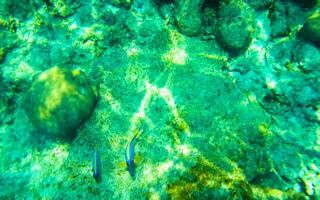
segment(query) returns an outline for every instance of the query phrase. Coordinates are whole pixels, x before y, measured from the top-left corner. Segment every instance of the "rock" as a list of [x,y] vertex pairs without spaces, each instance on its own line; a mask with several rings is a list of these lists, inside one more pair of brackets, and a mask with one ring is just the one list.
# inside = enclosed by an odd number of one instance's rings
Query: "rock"
[[245,0],[246,4],[247,3],[255,9],[264,9],[270,7],[270,5],[275,1],[273,0],[258,0],[260,1],[254,0]]
[[94,107],[97,95],[96,91],[82,71],[78,70],[72,70],[58,67],[54,67],[41,73],[35,77],[31,86],[26,95],[24,106],[27,115],[34,126],[43,131],[49,136],[56,137],[66,138],[70,139],[75,137],[75,129],[84,122],[85,119],[89,117]]
[[252,34],[254,29],[252,17],[252,9],[248,5],[243,2],[238,0],[235,0],[228,3],[222,2],[219,8],[219,19],[217,24],[216,37],[217,40],[222,47],[231,53],[238,54],[246,50],[250,44],[252,40]]
[[295,2],[302,6],[302,7],[307,8],[312,8],[317,5],[318,1],[317,3],[318,0],[306,0],[308,1],[304,0],[292,0]]
[[0,63],[3,63],[4,62],[6,53],[4,48],[0,48]]
[[132,0],[107,0],[107,3],[109,3],[115,6],[120,7],[130,8],[131,4],[132,4]]
[[9,16],[9,12],[10,0],[1,0],[0,3],[0,18],[4,18],[8,16]]
[[202,21],[201,18],[201,12],[200,14],[202,3],[203,5],[204,0],[180,0],[178,3],[178,12],[177,17],[176,19],[178,28],[180,32],[188,36],[194,36],[198,35],[201,30]]
[[289,35],[290,30],[288,18],[288,5],[286,2],[282,1],[275,1],[270,8],[269,16],[271,27],[271,36],[274,38],[279,37],[283,37]]
[[318,45],[320,44],[320,11],[319,11],[317,12],[316,12],[307,19],[304,24],[302,28],[299,33],[299,35],[305,39]]

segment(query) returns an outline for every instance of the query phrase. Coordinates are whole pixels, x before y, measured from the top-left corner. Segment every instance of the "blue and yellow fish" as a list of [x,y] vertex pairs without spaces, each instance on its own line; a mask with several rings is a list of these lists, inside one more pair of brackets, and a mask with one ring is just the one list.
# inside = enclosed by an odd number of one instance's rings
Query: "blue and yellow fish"
[[101,158],[100,151],[98,147],[96,147],[94,153],[92,163],[92,168],[93,176],[96,181],[97,182],[101,182],[102,178],[101,171]]
[[127,168],[131,176],[134,177],[135,173],[135,169],[134,158],[135,154],[134,149],[135,144],[138,140],[142,132],[142,131],[138,129],[138,130],[135,131],[134,135],[130,141],[128,143],[126,147],[126,151],[125,156]]

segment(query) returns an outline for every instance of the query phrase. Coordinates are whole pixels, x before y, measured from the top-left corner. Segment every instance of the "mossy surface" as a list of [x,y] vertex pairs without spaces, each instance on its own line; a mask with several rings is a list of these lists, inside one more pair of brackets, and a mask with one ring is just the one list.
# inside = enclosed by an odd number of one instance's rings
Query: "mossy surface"
[[[0,199],[319,199],[320,183],[320,92],[320,51],[316,44],[300,37],[299,33],[306,20],[315,12],[316,8],[301,1],[285,1],[221,0],[217,2],[210,1],[164,0],[137,0],[131,1],[95,0],[89,1],[49,0],[9,1],[0,2],[0,11],[7,14],[0,19],[0,120]],[[131,176],[127,170],[125,157],[126,147],[138,130],[143,130],[135,145],[135,177]],[[101,182],[96,182],[92,173],[92,162],[95,149],[99,149],[101,156]],[[59,135],[76,134],[74,140],[60,140]],[[45,131],[55,130],[55,137],[43,137]],[[100,93],[95,93],[92,84],[97,85]],[[225,35],[224,39],[219,32],[222,27]],[[97,100],[93,111],[92,106],[96,96]]]
[[32,123],[47,135],[55,135],[68,138],[72,138],[72,135],[77,127],[90,115],[94,107],[96,98],[96,94],[93,87],[85,75],[78,69],[70,70],[57,67],[53,67],[37,75],[34,79],[29,89],[26,94],[24,105],[27,114]]

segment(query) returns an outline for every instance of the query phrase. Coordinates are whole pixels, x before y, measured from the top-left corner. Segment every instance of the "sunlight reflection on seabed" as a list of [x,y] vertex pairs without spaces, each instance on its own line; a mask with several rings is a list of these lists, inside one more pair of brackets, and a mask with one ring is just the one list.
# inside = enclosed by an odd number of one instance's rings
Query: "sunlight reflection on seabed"
[[[185,158],[190,158],[190,156],[202,161],[197,165],[201,166],[205,166],[213,169],[213,171],[217,170],[221,174],[214,176],[211,172],[207,172],[208,178],[206,187],[211,188],[215,188],[218,180],[221,187],[225,187],[229,189],[233,189],[236,188],[237,184],[245,181],[245,177],[242,171],[234,161],[224,158],[225,162],[231,166],[232,170],[228,172],[226,172],[207,159],[196,147],[189,143],[181,143],[179,139],[174,146],[167,145],[165,148],[172,156],[164,161],[156,164],[156,166],[152,163],[146,163],[141,167],[142,175],[139,179],[142,180],[146,184],[155,183],[159,178],[168,176],[169,172],[173,170],[178,170],[185,173],[188,169],[185,165]],[[154,126],[146,111],[154,96],[160,97],[165,101],[173,116],[173,119],[177,125],[184,128],[178,130],[182,130],[188,138],[191,135],[189,125],[180,116],[175,102],[174,97],[169,88],[165,87],[159,88],[146,80],[144,83],[146,93],[140,104],[138,111],[134,113],[130,121],[131,123],[130,132],[132,132],[138,128],[142,120],[146,121],[151,130]],[[158,192],[154,191],[153,193],[157,198]],[[231,179],[232,184],[229,184]]]
[[[179,115],[177,109],[174,99],[174,98],[171,92],[167,87],[159,88],[156,86],[152,84],[147,80],[145,82],[146,93],[142,101],[141,102],[138,112],[134,114],[130,121],[131,121],[131,125],[130,132],[134,131],[137,127],[142,119],[146,120],[146,121],[151,128],[153,127],[153,124],[146,114],[145,110],[148,106],[151,100],[152,96],[160,96],[166,102],[168,107],[172,112],[174,119],[178,124],[179,125],[183,124],[187,124]],[[184,130],[185,133],[189,138],[190,134],[189,126],[185,126],[187,127]]]
[[[175,123],[180,127],[184,127],[182,130],[188,138],[190,136],[190,132],[189,127],[185,121],[179,116],[177,108],[175,103],[174,98],[170,90],[166,87],[159,88],[151,83],[146,79],[145,84],[146,94],[142,100],[138,112],[132,115],[131,122],[131,126],[129,132],[132,132],[138,128],[141,122],[141,120],[145,120],[148,125],[151,129],[155,127],[147,115],[146,110],[149,104],[152,100],[152,97],[155,96],[161,97],[166,103],[168,107],[171,111],[174,118]],[[161,163],[157,163],[157,169],[158,170],[154,171],[152,165],[148,164],[143,166],[143,180],[147,182],[152,182],[157,180],[157,177],[161,177],[167,172],[174,166],[177,167],[181,167],[181,163],[178,165],[173,165],[174,161],[178,158],[176,156],[174,160],[167,160]],[[171,151],[177,151],[180,155],[185,156],[192,152],[198,152],[194,147],[185,144],[181,144],[179,139],[176,136],[176,146],[175,150],[170,147]],[[155,172],[158,175],[154,176],[154,174]],[[153,171],[154,173],[149,173]]]

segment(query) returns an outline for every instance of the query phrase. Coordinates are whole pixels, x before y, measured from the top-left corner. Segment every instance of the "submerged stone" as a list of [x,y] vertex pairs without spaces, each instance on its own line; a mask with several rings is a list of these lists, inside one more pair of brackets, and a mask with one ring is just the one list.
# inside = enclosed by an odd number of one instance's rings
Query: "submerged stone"
[[320,44],[320,11],[319,11],[310,16],[305,22],[301,30],[300,31],[300,35],[305,39],[318,45]]
[[317,3],[318,5],[320,1],[318,0],[294,0],[294,2],[298,3],[300,5],[305,8],[311,8],[317,5]]
[[4,48],[0,48],[0,63],[2,63],[5,59],[5,57],[6,53]]
[[270,8],[268,17],[269,17],[271,28],[271,36],[274,38],[280,37],[284,37],[288,36],[290,31],[288,15],[288,4],[285,3],[287,2],[281,1],[275,1],[271,6]]
[[24,106],[26,113],[31,121],[36,127],[45,132],[48,136],[67,138],[73,138],[76,128],[83,123],[85,119],[89,117],[94,107],[96,98],[96,92],[82,71],[78,70],[72,70],[58,67],[54,67],[43,72],[36,76],[29,90],[26,95]]
[[241,1],[235,0],[228,3],[222,2],[219,8],[219,18],[218,25],[216,33],[216,38],[220,45],[225,49],[231,53],[237,54],[245,51],[250,44],[252,40],[252,34],[254,29],[253,26],[252,14],[253,12],[247,4]]
[[130,7],[133,1],[131,0],[108,0],[107,2],[112,4],[113,5],[128,8]]
[[202,3],[203,5],[204,0],[180,0],[178,4],[178,12],[176,20],[177,21],[177,25],[180,31],[181,32],[186,35],[191,36],[195,36],[199,34],[201,30],[202,21],[201,18],[201,12],[200,14]]
[[245,0],[246,4],[247,3],[255,9],[264,9],[270,7],[271,4],[274,3],[274,0],[258,0],[260,1],[254,0]]

